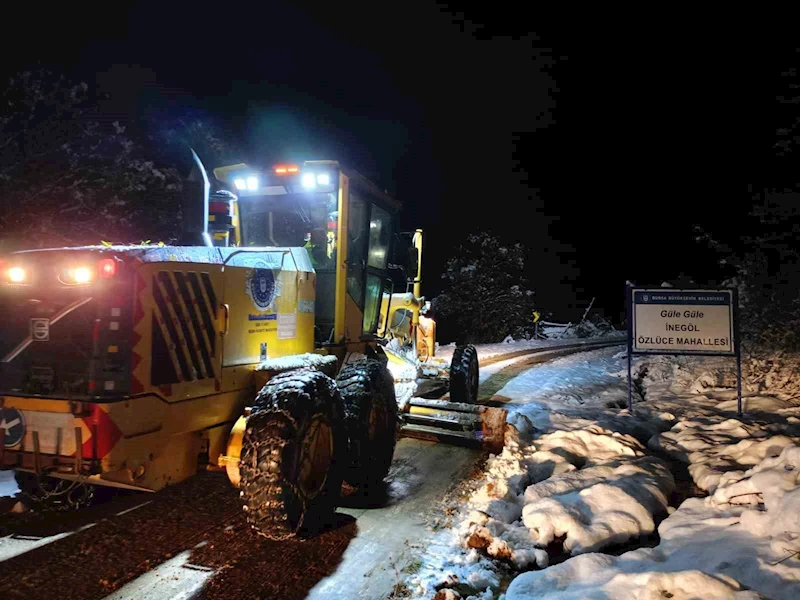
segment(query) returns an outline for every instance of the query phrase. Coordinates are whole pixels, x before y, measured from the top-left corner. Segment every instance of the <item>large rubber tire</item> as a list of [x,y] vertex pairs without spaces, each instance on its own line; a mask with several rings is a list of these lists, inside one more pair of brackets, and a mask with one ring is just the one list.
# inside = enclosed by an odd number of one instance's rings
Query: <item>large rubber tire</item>
[[321,372],[304,369],[280,374],[268,382],[257,396],[244,433],[240,461],[240,495],[249,524],[261,535],[272,540],[281,540],[293,537],[302,531],[313,531],[329,520],[337,502],[342,482],[342,470],[346,449],[346,438],[343,426],[341,398],[333,380]]
[[476,403],[478,397],[479,375],[479,368],[477,351],[473,345],[458,346],[454,352],[450,368],[450,397],[453,402],[472,404]]
[[384,362],[380,360],[370,358],[345,365],[339,374],[336,381],[342,396],[348,440],[348,464],[343,478],[348,484],[367,492],[371,489],[380,489],[391,465],[396,442],[398,412],[393,379]]

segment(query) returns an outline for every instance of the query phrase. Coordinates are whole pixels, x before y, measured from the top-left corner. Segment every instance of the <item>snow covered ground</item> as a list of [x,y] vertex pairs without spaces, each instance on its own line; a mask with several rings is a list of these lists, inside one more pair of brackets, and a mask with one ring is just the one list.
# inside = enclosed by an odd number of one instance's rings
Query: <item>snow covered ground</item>
[[473,597],[487,600],[500,597],[510,580],[505,599],[564,598],[800,598],[800,427],[800,360],[746,361],[746,416],[737,419],[732,360],[688,357],[649,357],[635,361],[637,391],[633,414],[626,411],[627,386],[624,350],[606,349],[571,356],[537,366],[510,381],[497,395],[508,399],[510,430],[503,453],[488,460],[483,477],[466,490],[467,498],[456,507],[452,528],[440,531],[421,557],[422,568],[409,582],[419,596],[444,598]]

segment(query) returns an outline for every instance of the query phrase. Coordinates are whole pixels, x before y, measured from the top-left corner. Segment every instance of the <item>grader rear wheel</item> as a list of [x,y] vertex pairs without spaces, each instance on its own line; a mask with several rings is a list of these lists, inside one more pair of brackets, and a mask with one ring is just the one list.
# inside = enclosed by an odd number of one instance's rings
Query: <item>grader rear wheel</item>
[[281,374],[270,381],[259,394],[248,420],[242,443],[240,462],[240,494],[249,524],[262,536],[276,541],[296,536],[302,529],[313,529],[326,519],[335,507],[342,481],[342,472],[336,460],[346,453],[346,444],[341,415],[341,399],[333,381],[320,371],[300,370]]

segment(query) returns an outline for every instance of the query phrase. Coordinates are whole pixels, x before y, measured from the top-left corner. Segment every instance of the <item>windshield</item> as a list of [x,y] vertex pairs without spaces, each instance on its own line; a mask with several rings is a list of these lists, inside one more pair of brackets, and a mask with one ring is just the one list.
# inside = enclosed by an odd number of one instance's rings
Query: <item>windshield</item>
[[239,206],[242,229],[243,246],[248,247],[281,246],[292,247],[306,247],[316,268],[324,268],[335,261],[336,237],[338,219],[336,194],[330,192],[245,196],[239,197]]

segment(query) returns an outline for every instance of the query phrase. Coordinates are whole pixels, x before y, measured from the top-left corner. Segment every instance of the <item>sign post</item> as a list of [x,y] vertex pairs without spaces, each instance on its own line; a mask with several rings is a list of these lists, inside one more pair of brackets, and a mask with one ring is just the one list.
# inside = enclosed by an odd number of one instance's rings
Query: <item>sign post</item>
[[632,355],[658,354],[716,356],[726,356],[735,357],[737,361],[737,380],[738,416],[742,415],[741,357],[738,327],[738,295],[736,290],[730,289],[702,290],[695,289],[685,290],[670,288],[641,288],[629,287],[627,297],[628,323],[628,408],[632,411]]

